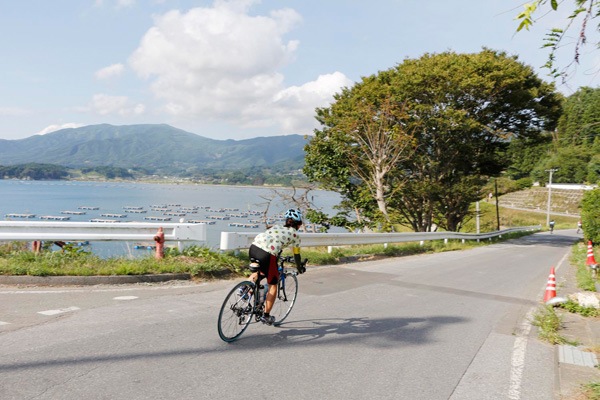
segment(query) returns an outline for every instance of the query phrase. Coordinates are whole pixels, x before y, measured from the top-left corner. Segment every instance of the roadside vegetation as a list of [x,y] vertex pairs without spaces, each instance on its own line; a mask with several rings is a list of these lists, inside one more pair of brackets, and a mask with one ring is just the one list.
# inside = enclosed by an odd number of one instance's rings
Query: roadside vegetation
[[554,345],[559,344],[571,344],[575,345],[575,343],[569,343],[567,339],[559,333],[559,331],[562,325],[562,320],[559,314],[557,314],[552,306],[542,306],[534,314],[532,324],[539,328],[539,338]]
[[[245,267],[248,262],[246,251],[224,253],[201,246],[192,246],[180,251],[175,248],[166,248],[165,259],[159,260],[155,259],[152,254],[143,258],[119,257],[104,259],[93,254],[84,247],[67,244],[62,250],[54,251],[48,248],[38,254],[30,251],[27,243],[19,242],[0,244],[0,275],[60,276],[127,275],[176,273],[186,273],[197,279],[228,276],[233,277],[247,274]],[[331,253],[326,248],[303,248],[302,255],[309,259],[309,265],[327,265],[372,259],[380,257],[398,257],[424,253],[460,250],[488,244],[526,234],[517,234],[505,235],[501,238],[483,242],[451,240],[446,243],[442,241],[430,241],[423,243],[407,243],[384,245],[334,247]],[[512,226],[545,226],[546,215],[542,213],[504,208],[500,208],[497,216],[495,204],[480,201],[480,232],[496,231],[499,218],[501,229]],[[585,267],[586,248],[582,245],[573,249],[574,264],[583,265],[580,278],[582,287],[594,291],[594,283]],[[573,229],[577,219],[566,216],[556,218],[556,229]],[[474,216],[465,221],[463,232],[476,232]],[[407,231],[407,227],[397,226],[397,231]],[[592,212],[586,208],[585,212]]]
[[[553,344],[571,344],[576,345],[576,343],[570,343],[559,333],[562,326],[562,320],[560,315],[553,306],[547,306],[545,305],[540,307],[534,315],[532,323],[539,328],[539,338]],[[595,292],[598,279],[586,265],[587,255],[587,243],[580,242],[573,245],[571,250],[570,267],[576,268],[576,277],[577,287],[585,291],[590,291]],[[600,310],[595,308],[583,306],[571,299],[567,299],[566,303],[558,304],[557,307],[571,313],[576,313],[586,317],[600,317]]]
[[[248,270],[244,267],[248,264],[247,252],[243,251],[237,253],[231,252],[222,253],[202,246],[189,246],[181,252],[175,248],[166,248],[164,260],[157,260],[152,255],[142,258],[119,257],[103,259],[80,247],[69,245],[58,251],[45,250],[38,254],[28,250],[28,243],[18,242],[0,244],[0,275],[60,276],[127,275],[176,273],[187,273],[196,279],[208,279],[216,277],[232,277],[248,275]],[[309,259],[309,265],[329,265],[387,257],[397,257],[428,253],[461,250],[489,244],[529,234],[525,232],[505,235],[501,238],[478,242],[470,241],[463,243],[459,241],[431,241],[423,243],[406,243],[385,245],[373,245],[334,247],[330,254],[326,247],[303,248],[302,256]],[[530,220],[523,216],[523,221],[530,225],[535,225],[535,218]],[[496,217],[486,212],[482,217],[482,221]],[[526,212],[510,210],[511,215]]]

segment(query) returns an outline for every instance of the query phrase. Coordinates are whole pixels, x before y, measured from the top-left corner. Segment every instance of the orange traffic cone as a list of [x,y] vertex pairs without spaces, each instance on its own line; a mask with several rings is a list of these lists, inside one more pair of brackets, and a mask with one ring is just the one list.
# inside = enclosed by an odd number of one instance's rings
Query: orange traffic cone
[[550,275],[549,276],[545,293],[543,301],[547,302],[553,298],[556,297],[556,287],[555,274],[555,270],[553,266],[550,271]]
[[597,264],[596,259],[595,261],[593,247],[591,240],[590,240],[588,244],[587,254],[587,258],[586,265],[593,265]]

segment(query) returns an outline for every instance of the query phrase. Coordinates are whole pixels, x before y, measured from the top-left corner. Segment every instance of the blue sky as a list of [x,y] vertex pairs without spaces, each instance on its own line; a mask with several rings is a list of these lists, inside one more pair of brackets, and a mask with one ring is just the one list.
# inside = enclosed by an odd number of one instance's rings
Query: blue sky
[[[522,8],[523,1],[501,0],[464,0],[442,1],[402,0],[101,0],[21,0],[3,2],[0,20],[0,139],[20,139],[64,128],[104,123],[117,125],[164,123],[213,139],[236,139],[287,134],[310,134],[316,126],[313,109],[330,104],[334,93],[366,76],[391,68],[405,59],[450,50],[457,52],[479,52],[483,46],[516,55],[548,81],[547,71],[540,68],[548,55],[540,46],[547,28],[561,25],[562,13],[552,13],[541,18],[531,31],[515,34],[517,23],[514,18]],[[581,86],[598,87],[600,56],[590,47],[584,50],[581,64],[566,85],[558,83],[558,89],[568,95]],[[571,52],[565,48],[564,60],[570,60]]]

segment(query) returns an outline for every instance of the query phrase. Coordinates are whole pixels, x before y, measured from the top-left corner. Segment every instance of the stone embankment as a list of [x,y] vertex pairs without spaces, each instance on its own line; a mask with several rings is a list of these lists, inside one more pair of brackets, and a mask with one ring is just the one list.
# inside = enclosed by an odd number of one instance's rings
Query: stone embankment
[[[503,207],[543,212],[547,212],[548,196],[548,188],[542,187],[538,187],[506,194],[499,197],[499,205]],[[584,190],[551,189],[551,205],[550,212],[554,214],[578,216],[580,213],[580,205]]]

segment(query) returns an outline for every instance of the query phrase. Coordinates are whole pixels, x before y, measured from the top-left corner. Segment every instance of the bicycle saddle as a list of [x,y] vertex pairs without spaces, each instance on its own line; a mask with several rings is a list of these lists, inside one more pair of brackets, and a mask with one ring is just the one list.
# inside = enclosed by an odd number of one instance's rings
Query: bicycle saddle
[[259,262],[255,259],[252,259],[251,257],[250,261],[249,268],[251,272],[256,272],[259,270],[260,266]]

